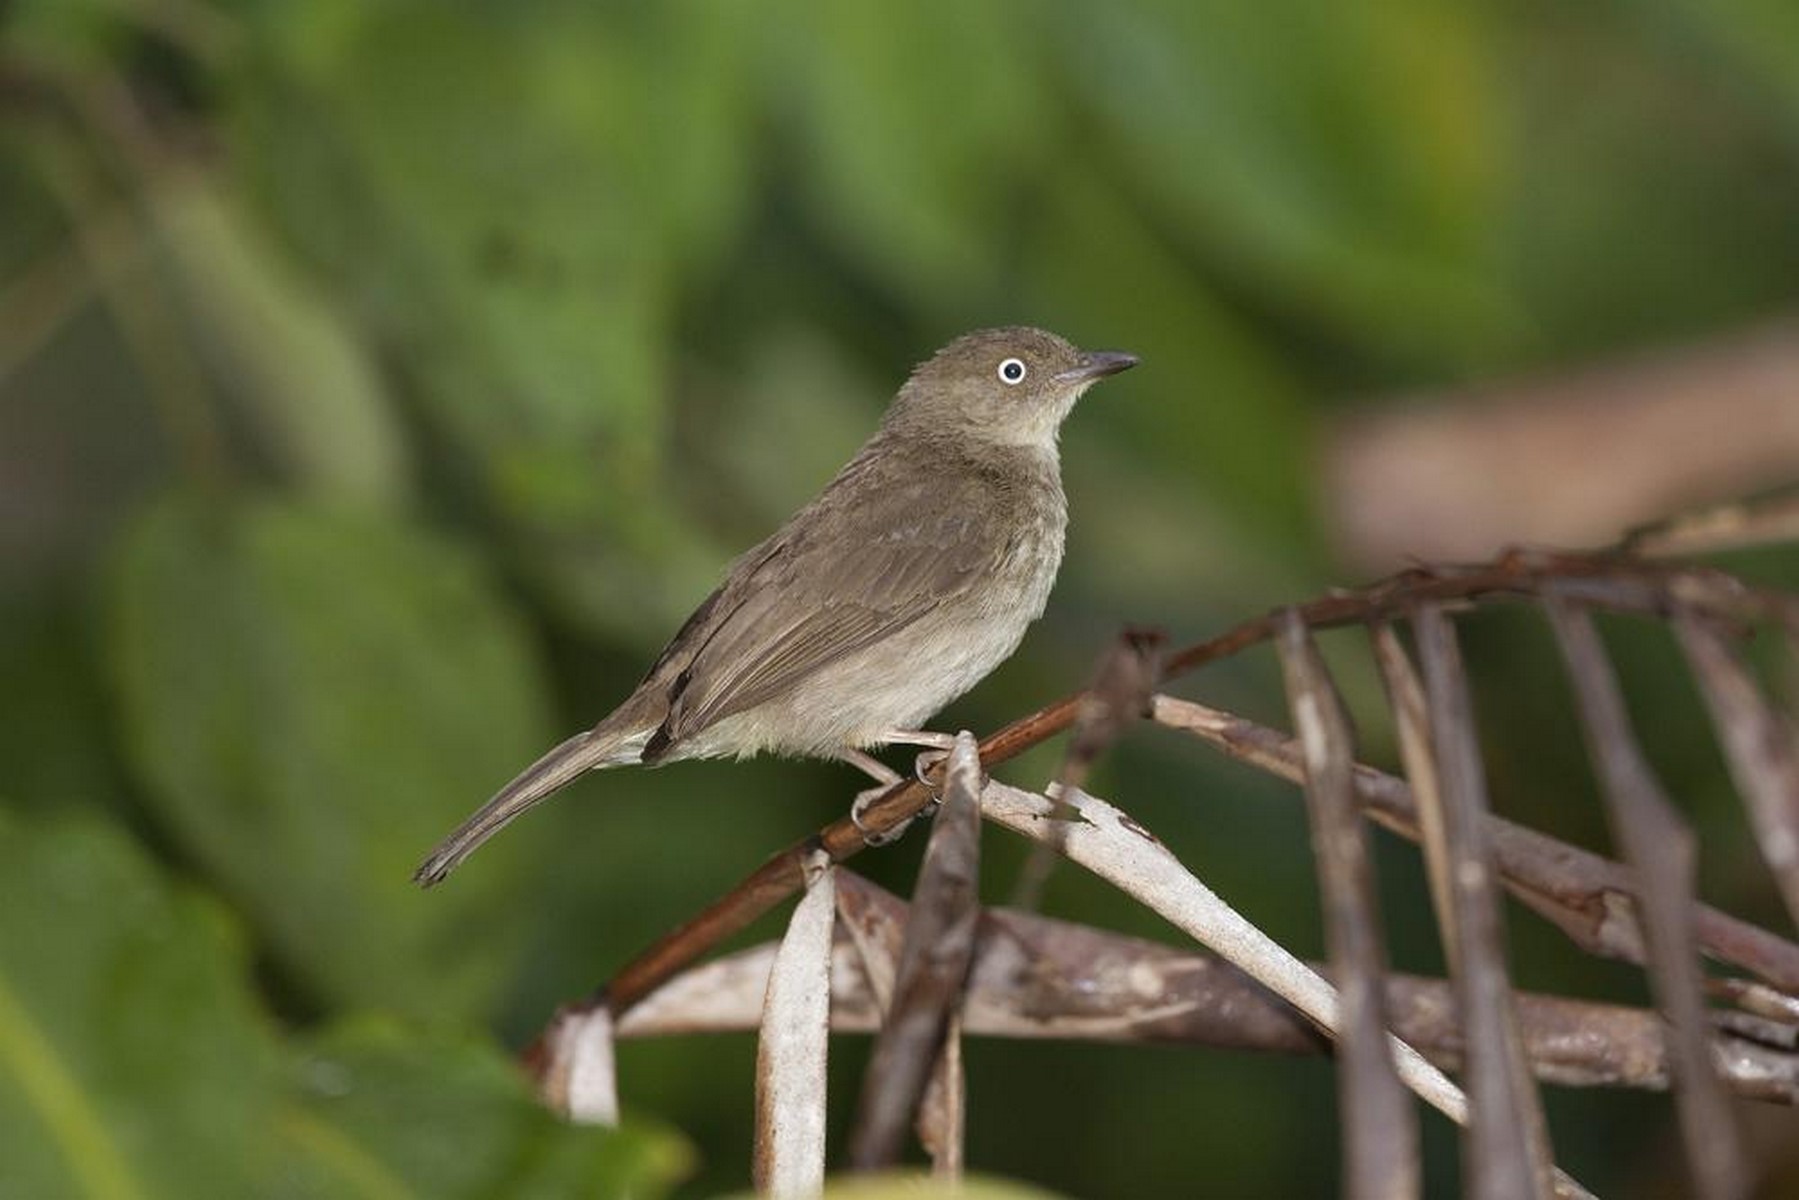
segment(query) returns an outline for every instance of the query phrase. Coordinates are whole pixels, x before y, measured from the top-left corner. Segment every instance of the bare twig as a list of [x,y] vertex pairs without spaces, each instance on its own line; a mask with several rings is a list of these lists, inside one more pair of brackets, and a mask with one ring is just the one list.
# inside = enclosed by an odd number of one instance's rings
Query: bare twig
[[1166,638],[1162,631],[1129,626],[1121,632],[1101,658],[1091,687],[1079,696],[1077,718],[1058,781],[1060,786],[1080,791],[1095,764],[1130,725],[1147,714],[1149,701],[1161,675],[1160,661]]
[[[1586,600],[1620,611],[1661,617],[1669,609],[1668,588],[1678,579],[1702,586],[1702,611],[1727,621],[1782,620],[1799,632],[1799,601],[1783,594],[1749,589],[1716,572],[1595,555],[1510,554],[1485,565],[1404,572],[1357,592],[1335,592],[1298,607],[1302,618],[1314,629],[1398,618],[1418,602],[1513,600],[1532,597],[1550,580],[1579,581]],[[813,849],[822,848],[840,863],[866,847],[865,829],[877,835],[896,829],[922,811],[933,799],[925,785],[909,778],[865,806],[860,827],[846,817],[787,848],[705,910],[652,944],[586,1004],[606,1004],[617,1014],[803,886],[802,864]],[[1537,904],[1590,950],[1628,957],[1627,939],[1635,923],[1622,899],[1629,888],[1594,888],[1578,869],[1566,884],[1574,894],[1570,905],[1520,892],[1527,903]],[[1740,921],[1702,909],[1699,932],[1709,951],[1758,973],[1779,986],[1799,991],[1799,947]],[[1071,727],[1078,713],[1080,694],[1060,699],[1001,728],[980,743],[981,761],[990,768]],[[1240,652],[1273,636],[1272,617],[1263,615],[1170,656],[1164,663],[1164,681]],[[1515,829],[1516,835],[1495,832],[1495,849],[1502,869],[1506,869],[1508,842],[1528,842],[1552,879],[1558,855],[1578,865],[1594,857],[1542,835]],[[1358,769],[1357,792],[1370,803],[1366,774]],[[1404,822],[1413,821],[1407,795]],[[1404,783],[1390,781],[1405,795]]]
[[[1235,911],[1188,871],[1154,836],[1126,814],[1091,796],[1078,793],[1051,799],[990,781],[982,795],[983,815],[1033,839],[1049,837],[1045,825],[1056,818],[1058,803],[1075,805],[1080,819],[1065,830],[1060,848],[1068,857],[1120,889],[1206,945],[1294,1005],[1322,1028],[1340,1037],[1339,1003],[1333,987]],[[1467,1103],[1461,1091],[1409,1045],[1388,1034],[1399,1077],[1420,1097],[1459,1124],[1467,1120]],[[1559,1196],[1587,1196],[1586,1190],[1558,1169],[1554,1185]]]
[[[1160,673],[1160,658],[1166,635],[1157,630],[1127,627],[1108,647],[1099,662],[1092,685],[1078,697],[1077,716],[1057,781],[1059,789],[1083,789],[1092,767],[1131,723],[1145,716]],[[1013,890],[1012,905],[1023,910],[1039,908],[1043,890],[1059,856],[1051,843],[1035,842]]]
[[1446,959],[1453,972],[1460,957],[1450,889],[1450,861],[1423,687],[1392,624],[1382,622],[1372,629],[1372,646],[1395,720],[1402,763],[1416,801],[1420,845],[1423,852],[1432,901]]
[[[1135,1044],[1189,1045],[1283,1053],[1327,1053],[1332,1043],[1308,1019],[1242,972],[1216,957],[1086,926],[1005,909],[987,909],[981,915],[964,1008],[965,1029],[972,1036]],[[1521,992],[1516,1005],[1528,1056],[1539,1079],[1566,1087],[1668,1088],[1662,1021],[1653,1011]],[[833,972],[832,1029],[840,1033],[874,1033],[885,1011],[905,925],[906,903],[850,871],[838,871],[839,942]],[[766,943],[686,971],[633,1008],[619,1023],[620,1038],[748,1031],[758,1027],[776,945]],[[1790,1106],[1799,1101],[1799,1041],[1792,1026],[1766,1022],[1713,1035],[1713,1056],[1735,1093]],[[1448,981],[1389,974],[1385,997],[1394,1032],[1446,1070],[1459,1068],[1464,1043]]]
[[[1643,934],[1633,901],[1635,883],[1628,869],[1593,853],[1489,814],[1486,821],[1495,863],[1505,883],[1521,901],[1555,924],[1586,951],[1643,965],[1646,961]],[[1158,694],[1151,713],[1156,722],[1189,733],[1241,761],[1297,783],[1303,776],[1300,753],[1292,738],[1266,726],[1193,702]],[[1713,958],[1749,971],[1786,991],[1799,993],[1799,947],[1758,927],[1701,904],[1695,914],[1700,945]],[[1403,780],[1365,765],[1355,768],[1355,788],[1370,817],[1403,836],[1419,838],[1419,817],[1409,788]]]
[[827,1090],[826,1077],[830,1016],[835,867],[821,851],[807,866],[812,881],[795,909],[768,976],[758,1046],[752,1175],[757,1192],[783,1198],[813,1197],[821,1190],[825,1174]]
[[1757,841],[1794,922],[1799,923],[1799,749],[1785,723],[1772,708],[1750,674],[1726,643],[1723,634],[1712,622],[1683,610],[1676,614],[1675,628],[1689,665],[1699,683],[1725,753],[1727,766],[1746,804]]
[[620,1109],[617,1100],[614,1022],[610,1012],[602,1008],[559,1012],[542,1038],[544,1069],[539,1071],[538,1092],[546,1105],[577,1123],[616,1126]]
[[1490,1198],[1549,1195],[1551,1187],[1548,1133],[1540,1103],[1526,1065],[1512,1005],[1509,974],[1505,965],[1503,923],[1494,888],[1485,824],[1488,808],[1470,697],[1453,628],[1440,605],[1421,606],[1414,622],[1425,679],[1435,771],[1442,796],[1456,939],[1460,952],[1455,991],[1465,1027],[1468,1083],[1472,1110],[1464,1175],[1470,1195]]
[[849,1156],[852,1169],[871,1170],[892,1165],[898,1157],[905,1130],[923,1095],[942,1045],[950,1016],[959,1001],[972,956],[978,911],[979,805],[981,766],[973,736],[962,732],[948,758],[944,803],[934,822],[901,955],[893,1001],[867,1069],[857,1123],[851,1136]]
[[[1613,556],[1513,553],[1491,563],[1407,572],[1359,592],[1330,594],[1299,607],[1284,618],[1289,628],[1376,624],[1434,605],[1529,599],[1553,591],[1566,601],[1666,621],[1678,613],[1711,626],[1771,623],[1799,636],[1799,598],[1751,587],[1721,572]],[[1135,825],[1113,811],[1094,829],[1094,808],[1082,807],[1079,822],[1055,821],[1052,801],[991,784],[984,795],[992,817],[1022,828],[1053,821],[1064,852],[1112,878],[1183,927],[1205,930],[1206,939],[1293,1000],[1313,1020],[1335,1028],[1335,994],[1193,880]],[[1615,863],[1488,815],[1473,821],[1489,840],[1494,861],[1512,891],[1591,952],[1644,962],[1648,941],[1632,874]],[[845,818],[781,853],[719,901],[653,946],[589,1003],[620,1015],[721,939],[742,928],[800,886],[802,864],[815,853],[839,862],[863,848],[865,832],[884,833],[918,814],[932,798],[926,784],[907,779],[863,808],[861,828]],[[1188,730],[1243,761],[1289,779],[1306,777],[1300,744],[1273,730],[1167,696],[1154,696],[1150,706],[1159,722]],[[1744,968],[1788,993],[1799,993],[1799,946],[1702,905],[1691,909],[1700,945],[1715,958]],[[1797,1088],[1790,1047],[1764,1035],[1778,1027],[1764,1018],[1757,1027],[1701,1044],[1742,1094],[1790,1100]],[[1406,783],[1329,751],[1314,761],[1323,774],[1347,763],[1351,786],[1371,817],[1409,836],[1418,837],[1419,816]],[[1084,696],[1058,701],[995,732],[978,747],[984,763],[996,764],[1077,723]],[[1417,685],[1391,631],[1381,630],[1375,643],[1399,713],[1409,767],[1423,779],[1417,747],[1423,732]],[[1160,675],[1169,678],[1269,639],[1280,618],[1270,613],[1171,656]],[[1147,1036],[1145,1018],[1099,1017],[1070,1024],[1044,1018],[1040,1007],[1006,1019],[1005,1031],[1050,1036],[1067,1029],[1105,1029],[1118,1037]],[[1536,1064],[1549,1077],[1576,1080],[1626,1079],[1653,1087],[1661,1062],[1634,1052],[1630,1070],[1595,1061]],[[1409,1050],[1396,1048],[1401,1074],[1449,1112],[1461,1111],[1461,1096]],[[562,1034],[583,1015],[579,1007],[562,1013],[537,1050],[548,1080],[569,1069],[556,1058],[570,1043]],[[1601,1020],[1652,1038],[1654,1023],[1619,1009]],[[869,952],[853,975],[858,987],[878,987],[879,957]],[[928,1138],[953,1143],[953,1119],[933,1114]],[[1094,836],[1130,867],[1080,858],[1095,850]],[[1529,1020],[1566,1009],[1542,1007],[1566,1002],[1522,1000]],[[995,1014],[980,1011],[978,1000],[967,1016],[971,1031],[980,1032]],[[1578,1187],[1556,1171],[1556,1190],[1571,1193]],[[1774,1009],[1793,997],[1765,988]],[[1526,1029],[1532,1051],[1539,1051],[1541,1030]],[[1437,1044],[1436,1054],[1453,1058],[1455,1045]],[[1239,1003],[1227,1024],[1242,1020],[1247,1007]],[[1072,763],[1090,762],[1076,747]],[[1476,1032],[1468,1046],[1491,1041]]]
[[916,1123],[919,1138],[932,1158],[933,1175],[940,1179],[956,1181],[961,1179],[965,1168],[966,1082],[962,1049],[964,1021],[959,1007],[951,1012],[942,1049],[937,1058]]
[[1591,753],[1603,785],[1610,828],[1639,878],[1639,901],[1651,950],[1649,968],[1659,1006],[1670,1021],[1676,1099],[1689,1162],[1698,1192],[1707,1197],[1725,1198],[1746,1195],[1751,1182],[1740,1136],[1711,1065],[1699,968],[1694,950],[1692,896],[1697,847],[1692,834],[1667,801],[1636,744],[1618,687],[1590,617],[1553,590],[1546,605],[1573,683]]
[[[1720,571],[1691,565],[1644,562],[1609,552],[1586,554],[1514,551],[1488,562],[1466,566],[1435,566],[1403,571],[1362,589],[1333,592],[1297,607],[1306,624],[1316,629],[1397,619],[1424,603],[1481,602],[1535,598],[1551,583],[1578,590],[1584,602],[1613,611],[1661,618],[1671,610],[1675,586],[1703,594],[1703,611],[1726,621],[1743,622],[1778,620],[1799,610],[1799,598],[1781,592],[1753,588]],[[1270,639],[1274,633],[1272,613],[1246,621],[1216,637],[1173,654],[1166,662],[1165,678],[1172,678]],[[1040,719],[1046,710],[1016,725]]]
[[[1053,800],[991,781],[982,796],[983,813],[990,819],[1030,838],[1048,838],[1058,802],[1074,806],[1079,816],[1063,832],[1062,851],[1071,859],[1138,900],[1288,1001],[1324,1030],[1337,1035],[1342,1027],[1336,990],[1195,878],[1152,834],[1127,815],[1092,796],[1076,792]],[[1408,1046],[1394,1042],[1400,1075],[1421,1097],[1459,1122],[1466,1112],[1460,1091]]]
[[[724,940],[737,933],[803,886],[803,863],[812,852],[822,849],[837,862],[863,847],[862,836],[846,816],[826,831],[786,848],[710,906],[660,938],[614,976],[604,988],[573,1008],[605,1007],[615,1014],[627,1012],[638,1000]],[[928,803],[929,794],[920,786],[918,812]],[[826,836],[841,831],[843,841]],[[833,853],[833,840],[842,852]]]
[[1755,981],[1739,978],[1706,978],[1705,985],[1708,993],[1724,998],[1744,1011],[1794,1028],[1795,1044],[1799,1044],[1799,998],[1775,990]]
[[1339,1108],[1344,1127],[1345,1193],[1358,1198],[1416,1196],[1421,1188],[1417,1117],[1397,1078],[1389,1049],[1382,982],[1386,966],[1365,832],[1353,794],[1352,777],[1355,755],[1350,725],[1315,642],[1295,611],[1282,614],[1277,642],[1290,707],[1305,761],[1305,786],[1328,942],[1341,1006]]
[[1633,554],[1655,558],[1683,557],[1772,544],[1799,542],[1799,489],[1788,489],[1691,512],[1632,531],[1622,542],[1622,548]]

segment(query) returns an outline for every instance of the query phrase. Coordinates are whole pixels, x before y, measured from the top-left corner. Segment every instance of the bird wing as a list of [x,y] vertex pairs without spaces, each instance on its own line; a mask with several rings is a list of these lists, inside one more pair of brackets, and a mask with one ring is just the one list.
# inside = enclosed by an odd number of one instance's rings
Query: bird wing
[[948,484],[911,479],[863,496],[855,507],[832,505],[830,493],[767,544],[745,556],[743,575],[733,575],[714,597],[704,638],[675,682],[668,716],[646,757],[722,719],[784,694],[806,677],[905,628],[941,606],[974,591],[1006,549],[1008,521],[994,511],[995,489],[977,476]]

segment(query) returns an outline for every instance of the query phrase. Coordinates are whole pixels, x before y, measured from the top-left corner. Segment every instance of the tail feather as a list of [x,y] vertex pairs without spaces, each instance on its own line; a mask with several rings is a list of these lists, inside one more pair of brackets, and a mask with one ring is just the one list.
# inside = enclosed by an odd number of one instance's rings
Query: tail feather
[[637,747],[631,743],[641,743],[645,734],[626,735],[593,729],[571,737],[539,758],[446,838],[431,853],[413,874],[413,881],[426,888],[441,881],[484,842],[517,817],[590,769],[636,761]]

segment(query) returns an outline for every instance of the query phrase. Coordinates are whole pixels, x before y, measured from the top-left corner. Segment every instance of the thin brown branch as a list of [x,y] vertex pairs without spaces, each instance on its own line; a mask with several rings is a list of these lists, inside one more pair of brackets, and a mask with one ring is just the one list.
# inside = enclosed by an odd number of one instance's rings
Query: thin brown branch
[[[1160,659],[1166,638],[1162,631],[1128,626],[1108,646],[1097,666],[1091,686],[1078,697],[1077,717],[1057,779],[1057,789],[1083,789],[1093,765],[1133,722],[1145,716],[1161,672]],[[1012,892],[1012,905],[1023,910],[1040,907],[1042,892],[1059,856],[1051,843],[1035,842]]]
[[[1627,868],[1593,853],[1490,814],[1485,818],[1496,867],[1510,891],[1590,953],[1645,965],[1644,936],[1634,901],[1635,882]],[[1155,722],[1191,734],[1233,758],[1298,784],[1304,771],[1296,742],[1282,732],[1191,701],[1158,695],[1152,713]],[[1702,904],[1696,908],[1696,930],[1702,950],[1719,961],[1747,970],[1786,992],[1799,994],[1799,946],[1749,923]],[[1419,814],[1406,781],[1362,764],[1355,771],[1355,789],[1371,818],[1412,841],[1420,836]]]
[[[1567,553],[1516,550],[1484,563],[1469,565],[1437,565],[1400,572],[1363,589],[1333,592],[1297,607],[1304,622],[1315,629],[1398,619],[1424,603],[1515,601],[1537,597],[1551,584],[1577,590],[1583,602],[1615,612],[1664,618],[1673,610],[1675,589],[1692,593],[1702,611],[1724,620],[1741,623],[1780,620],[1799,611],[1799,598],[1780,592],[1750,587],[1732,576],[1709,568],[1635,560],[1613,552]],[[1273,637],[1273,614],[1266,614],[1172,655],[1166,662],[1165,679],[1176,677]]]
[[[836,862],[863,848],[862,836],[847,816],[822,833],[785,848],[719,900],[660,938],[627,965],[601,990],[572,1009],[601,1006],[621,1015],[645,995],[724,940],[736,934],[804,886],[803,863],[812,851],[822,849]],[[920,811],[930,796],[920,787]]]
[[[964,1008],[965,1031],[971,1036],[1139,1045],[1180,1045],[1280,1053],[1328,1054],[1332,1043],[1304,1016],[1236,968],[1212,955],[1009,909],[986,909],[981,913]],[[1668,1089],[1662,1019],[1650,1010],[1521,992],[1516,1005],[1527,1052],[1538,1078],[1561,1086]],[[869,1034],[878,1029],[906,921],[906,902],[852,872],[838,871],[839,940],[833,974],[832,1031]],[[644,1000],[619,1022],[620,1038],[740,1032],[757,1028],[775,948],[772,942],[729,955],[683,973]],[[1746,1098],[1791,1105],[1799,1101],[1799,1049],[1792,1026],[1764,1021],[1748,1030],[1720,1029],[1712,1038],[1713,1056],[1734,1092]],[[1463,1042],[1449,981],[1392,974],[1386,980],[1386,1001],[1394,1032],[1446,1069],[1460,1069]]]
[[1799,750],[1787,725],[1767,701],[1751,675],[1725,641],[1725,637],[1713,622],[1683,610],[1675,616],[1675,629],[1689,665],[1699,683],[1735,784],[1745,801],[1758,844],[1794,922],[1799,924]]
[[1799,543],[1799,489],[1789,489],[1691,512],[1632,531],[1622,542],[1622,548],[1633,554],[1656,558],[1686,557],[1782,543]]
[[943,1044],[952,1012],[959,1003],[972,957],[979,908],[978,889],[981,765],[973,736],[962,732],[948,757],[943,805],[934,822],[902,948],[892,1001],[865,1075],[858,1118],[850,1139],[849,1162],[853,1170],[866,1171],[892,1166],[898,1159],[905,1132],[924,1094]]
[[1591,754],[1600,777],[1611,832],[1636,874],[1650,953],[1649,972],[1658,1003],[1670,1022],[1676,1100],[1689,1163],[1698,1194],[1723,1200],[1747,1194],[1752,1180],[1740,1136],[1710,1062],[1706,1016],[1693,932],[1692,901],[1697,847],[1692,833],[1668,802],[1636,743],[1618,686],[1590,616],[1552,591],[1546,607],[1571,676]]
[[1339,1109],[1344,1127],[1344,1191],[1351,1197],[1400,1197],[1417,1195],[1421,1186],[1417,1115],[1395,1072],[1388,1045],[1383,983],[1386,965],[1365,829],[1353,795],[1354,747],[1350,724],[1317,647],[1297,613],[1289,611],[1280,616],[1277,644],[1291,712],[1303,753],[1306,794],[1330,955],[1340,1000]]
[[1492,880],[1492,858],[1485,835],[1488,804],[1471,701],[1453,626],[1440,605],[1419,608],[1414,627],[1424,674],[1434,766],[1441,792],[1459,965],[1455,979],[1458,1008],[1464,1020],[1470,1109],[1464,1175],[1469,1195],[1486,1198],[1550,1195],[1553,1189],[1547,1126],[1526,1062],[1512,1003],[1512,991],[1504,957],[1503,920]]
[[[1402,617],[1411,605],[1428,600],[1481,602],[1528,599],[1550,581],[1579,579],[1590,602],[1638,615],[1663,616],[1670,610],[1669,588],[1682,579],[1703,595],[1702,611],[1726,621],[1781,620],[1799,641],[1799,599],[1748,588],[1720,572],[1599,555],[1509,554],[1487,564],[1403,572],[1357,592],[1333,592],[1298,607],[1302,619],[1313,628],[1369,623]],[[818,847],[840,863],[866,847],[865,829],[883,835],[912,819],[932,801],[928,788],[908,778],[863,808],[861,829],[846,817],[780,852],[717,901],[652,944],[586,1004],[605,1003],[619,1015],[654,988],[802,888],[802,863]],[[1752,960],[1762,967],[1741,963],[1778,985],[1799,992],[1799,947],[1708,910],[1701,912],[1701,937],[1727,961]],[[999,729],[979,744],[983,764],[993,767],[1068,729],[1077,718],[1081,693],[1056,701]],[[1273,635],[1272,617],[1264,614],[1174,654],[1163,663],[1164,682],[1259,644]],[[1569,930],[1585,947],[1616,956],[1628,953],[1610,930],[1616,923],[1602,905],[1572,918],[1581,931]],[[1566,851],[1578,859],[1580,852],[1540,835],[1530,835],[1546,860]],[[1575,886],[1587,902],[1607,895]],[[1547,904],[1552,917],[1567,915],[1568,908]],[[1504,838],[1495,836],[1501,864],[1505,862]]]
[[1433,907],[1446,959],[1453,972],[1459,961],[1459,948],[1451,894],[1451,866],[1423,687],[1392,624],[1381,622],[1372,628],[1372,646],[1395,722],[1402,764],[1417,804],[1420,846],[1423,852]]
[[[983,816],[1023,836],[1043,840],[1063,805],[1072,805],[1078,811],[1057,841],[1060,852],[1198,940],[1277,993],[1334,1036],[1340,1031],[1337,991],[1263,931],[1240,915],[1188,870],[1154,835],[1133,818],[1094,796],[1080,792],[1051,799],[990,780],[982,795]],[[1388,1035],[1398,1075],[1415,1094],[1458,1124],[1468,1121],[1467,1101],[1460,1089],[1411,1046]],[[1582,1198],[1591,1194],[1559,1167],[1553,1175],[1557,1195]]]
[[959,1008],[951,1012],[942,1050],[938,1056],[918,1116],[916,1127],[920,1141],[931,1156],[933,1177],[948,1181],[959,1181],[964,1174],[966,1163],[966,1082],[963,1052],[963,1018]]
[[[1067,826],[1055,840],[1060,852],[1219,954],[1296,1007],[1321,1028],[1336,1037],[1341,1029],[1339,995],[1326,981],[1205,885],[1141,823],[1104,801],[1087,793],[1071,793],[1054,799],[990,780],[982,794],[983,817],[1032,840],[1049,840],[1049,825],[1060,822]],[[1466,1102],[1460,1090],[1409,1046],[1389,1037],[1400,1079],[1417,1095],[1459,1124],[1466,1120]],[[1072,818],[1060,815],[1067,805],[1076,810]]]
[[1799,997],[1780,992],[1756,981],[1733,977],[1720,978],[1708,978],[1705,982],[1707,992],[1725,999],[1745,1012],[1793,1027],[1795,1044],[1799,1044]]

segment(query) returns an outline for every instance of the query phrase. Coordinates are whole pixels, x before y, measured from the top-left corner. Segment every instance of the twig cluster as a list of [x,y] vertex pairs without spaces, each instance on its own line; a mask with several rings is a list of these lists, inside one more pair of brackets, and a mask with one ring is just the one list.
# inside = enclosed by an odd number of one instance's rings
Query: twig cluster
[[[1464,1178],[1470,1195],[1584,1195],[1555,1165],[1536,1084],[1671,1089],[1696,1195],[1744,1196],[1754,1179],[1726,1094],[1791,1104],[1799,1099],[1799,945],[1694,899],[1695,838],[1663,793],[1639,748],[1591,614],[1597,610],[1652,618],[1675,629],[1788,910],[1799,920],[1799,734],[1751,674],[1736,644],[1745,632],[1768,627],[1799,647],[1799,599],[1706,567],[1652,558],[1670,545],[1689,554],[1787,526],[1747,507],[1638,536],[1629,548],[1592,554],[1513,553],[1486,564],[1412,570],[1370,587],[1275,611],[1164,658],[1159,638],[1132,631],[1107,654],[1091,687],[1005,727],[978,744],[966,733],[930,780],[899,782],[871,805],[781,852],[710,907],[651,946],[590,999],[562,1008],[531,1053],[547,1101],[581,1119],[609,1118],[612,1037],[759,1027],[763,1043],[758,1069],[757,1186],[776,1195],[810,1195],[823,1179],[824,1060],[831,1030],[878,1030],[849,1156],[858,1170],[896,1163],[912,1121],[941,1172],[961,1169],[960,1034],[1176,1042],[1338,1054],[1347,1195],[1416,1196],[1421,1189],[1416,1114],[1406,1087],[1466,1127]],[[1140,717],[1305,787],[1331,956],[1324,969],[1300,962],[1221,901],[1130,816],[1081,790],[1092,762]],[[1622,864],[1491,814],[1453,613],[1504,600],[1540,606],[1563,653]],[[1019,832],[1120,887],[1212,952],[1195,955],[1013,910],[981,910],[977,898],[979,817]],[[1505,964],[1501,888],[1549,920],[1583,950],[1645,966],[1657,1012],[1516,992]],[[1386,964],[1363,816],[1421,844],[1451,973],[1448,983],[1393,975]],[[1320,627],[1366,626],[1397,729],[1405,778],[1356,762],[1353,727],[1312,637]],[[1293,723],[1292,735],[1157,690],[1173,678],[1268,640],[1279,652]],[[837,865],[934,802],[943,800],[910,909]],[[1058,784],[1038,795],[984,778],[984,770],[1073,725],[1077,729]],[[806,892],[781,942],[697,967],[700,957],[791,894]],[[1032,907],[1046,865],[1037,859],[1019,899]],[[1701,954],[1742,974],[1706,982]],[[1438,1068],[1458,1071],[1466,1096]]]

